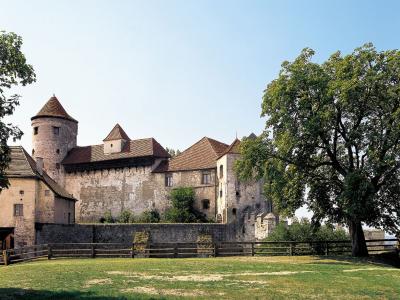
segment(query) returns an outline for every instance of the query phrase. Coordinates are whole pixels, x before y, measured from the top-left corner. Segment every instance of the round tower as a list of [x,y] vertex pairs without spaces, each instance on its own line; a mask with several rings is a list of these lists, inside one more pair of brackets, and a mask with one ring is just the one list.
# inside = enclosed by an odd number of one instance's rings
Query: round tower
[[69,151],[77,145],[78,121],[71,117],[65,110],[54,94],[36,115],[31,118],[31,125],[33,130],[32,135],[32,155],[36,161],[39,157],[43,159],[43,170],[58,183],[62,186],[64,185],[63,178],[64,173],[61,163]]

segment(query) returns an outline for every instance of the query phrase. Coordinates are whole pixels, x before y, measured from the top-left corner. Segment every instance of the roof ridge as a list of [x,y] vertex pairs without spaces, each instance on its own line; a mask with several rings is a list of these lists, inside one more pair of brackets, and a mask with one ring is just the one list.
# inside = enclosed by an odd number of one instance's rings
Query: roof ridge
[[35,171],[33,168],[31,163],[28,159],[28,156],[34,160],[26,151],[23,147],[24,146],[19,146],[22,150],[24,158],[28,164],[30,168],[34,174],[34,175],[39,176],[40,176],[40,175],[37,170],[35,167]]

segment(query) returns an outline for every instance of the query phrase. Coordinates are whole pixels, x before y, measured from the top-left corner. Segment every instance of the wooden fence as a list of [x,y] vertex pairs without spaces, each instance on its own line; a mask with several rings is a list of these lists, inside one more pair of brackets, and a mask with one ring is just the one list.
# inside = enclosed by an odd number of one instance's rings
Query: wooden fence
[[[0,258],[0,264],[9,264],[36,259],[45,258],[49,259],[56,258],[67,258],[72,257],[85,258],[108,257],[133,258],[153,257],[162,258],[207,257],[238,256],[262,256],[285,255],[289,256],[302,255],[321,255],[330,256],[351,254],[351,241],[333,241],[301,242],[283,241],[281,242],[244,242],[192,243],[162,243],[132,244],[104,243],[70,243],[38,245],[14,249],[4,250]],[[367,240],[368,249],[371,254],[385,252],[398,251],[398,239],[382,239],[378,240]]]

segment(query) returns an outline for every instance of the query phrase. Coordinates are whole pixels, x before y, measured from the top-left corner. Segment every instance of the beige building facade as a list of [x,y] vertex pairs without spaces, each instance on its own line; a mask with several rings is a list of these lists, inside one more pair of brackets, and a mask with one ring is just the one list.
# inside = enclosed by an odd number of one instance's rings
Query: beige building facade
[[70,224],[74,223],[75,213],[75,202],[77,201],[43,171],[22,147],[11,147],[11,161],[7,171],[7,175],[9,179],[9,187],[1,191],[0,196],[0,245],[2,249],[16,247],[35,245],[35,226],[39,223],[62,224]]

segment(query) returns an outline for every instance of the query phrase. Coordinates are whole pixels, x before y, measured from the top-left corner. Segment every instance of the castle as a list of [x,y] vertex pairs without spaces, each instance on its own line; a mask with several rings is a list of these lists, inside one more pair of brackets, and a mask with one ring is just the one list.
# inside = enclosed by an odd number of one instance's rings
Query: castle
[[[138,215],[146,211],[155,210],[162,213],[171,206],[169,195],[173,187],[193,187],[196,196],[195,208],[206,215],[208,219],[224,224],[235,223],[242,227],[244,233],[250,225],[250,237],[254,237],[254,227],[259,223],[259,228],[263,228],[263,218],[271,219],[272,203],[264,198],[261,181],[242,182],[235,176],[234,163],[240,157],[239,150],[240,140],[236,139],[229,145],[208,137],[204,137],[173,158],[154,138],[131,139],[118,123],[100,144],[81,147],[77,145],[78,122],[67,113],[57,98],[53,95],[37,114],[31,118],[32,132],[32,156],[40,170],[47,174],[68,197],[63,198],[76,199],[75,214],[76,221],[82,223],[97,222],[109,211],[115,218],[124,210],[128,210]],[[255,216],[259,216],[257,222]]]

